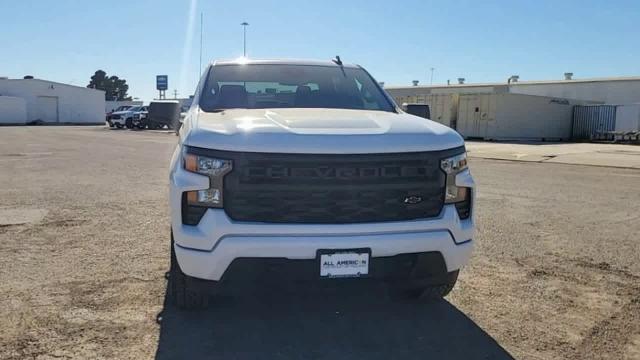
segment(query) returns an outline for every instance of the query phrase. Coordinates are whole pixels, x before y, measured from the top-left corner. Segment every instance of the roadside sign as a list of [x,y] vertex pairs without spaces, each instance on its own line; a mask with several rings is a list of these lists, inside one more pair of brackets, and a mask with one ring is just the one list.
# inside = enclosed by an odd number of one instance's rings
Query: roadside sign
[[156,86],[157,90],[167,90],[168,88],[168,75],[157,75],[156,78]]

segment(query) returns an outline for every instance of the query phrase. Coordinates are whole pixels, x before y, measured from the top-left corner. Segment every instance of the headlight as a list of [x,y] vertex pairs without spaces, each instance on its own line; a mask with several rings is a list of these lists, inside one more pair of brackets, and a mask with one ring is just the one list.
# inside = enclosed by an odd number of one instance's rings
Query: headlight
[[456,175],[468,168],[466,153],[462,153],[448,158],[442,159],[440,165],[441,169],[447,174],[446,178],[445,195],[445,204],[455,204],[460,218],[465,219],[470,216],[471,208],[471,189],[466,187],[460,187],[456,186],[455,181]]
[[184,157],[184,165],[186,170],[208,176],[217,177],[225,174],[231,170],[231,160],[220,159],[197,155],[185,152]]
[[468,168],[467,161],[466,152],[458,155],[448,158],[441,160],[441,168],[448,174],[456,174]]
[[189,191],[185,193],[186,207],[190,206],[223,208],[223,181],[224,177],[232,168],[232,163],[230,160],[214,158],[190,153],[186,146],[183,155],[183,161],[184,168],[188,171],[199,174],[208,176],[210,180],[208,189]]

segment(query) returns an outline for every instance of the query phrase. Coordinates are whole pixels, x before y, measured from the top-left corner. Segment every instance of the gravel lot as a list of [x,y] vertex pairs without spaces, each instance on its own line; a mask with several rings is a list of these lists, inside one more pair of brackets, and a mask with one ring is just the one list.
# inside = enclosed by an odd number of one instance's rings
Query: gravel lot
[[177,137],[165,132],[111,130],[103,127],[1,127],[0,140],[0,359],[111,358],[338,359],[440,358],[463,359],[640,359],[640,171],[575,165],[472,159],[471,168],[480,187],[477,206],[478,233],[476,252],[447,301],[429,304],[404,303],[390,300],[382,288],[366,288],[257,289],[221,297],[213,309],[200,313],[176,311],[165,299],[165,272],[168,268],[169,234],[167,199],[167,165]]

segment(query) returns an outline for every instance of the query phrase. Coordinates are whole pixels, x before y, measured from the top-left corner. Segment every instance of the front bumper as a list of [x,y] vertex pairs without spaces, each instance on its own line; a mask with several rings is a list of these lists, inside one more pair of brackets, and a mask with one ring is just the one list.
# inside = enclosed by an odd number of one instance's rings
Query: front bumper
[[[237,222],[230,219],[222,209],[208,209],[198,225],[194,226],[181,224],[181,200],[183,191],[202,189],[209,187],[209,177],[187,172],[179,164],[178,148],[172,162],[172,171],[170,177],[170,209],[176,256],[181,269],[186,275],[207,280],[219,281],[234,260],[241,258],[258,258],[315,259],[318,249],[337,249],[370,248],[372,258],[392,256],[413,253],[438,252],[442,255],[448,272],[458,270],[467,263],[473,248],[474,225],[473,216],[465,220],[460,220],[454,205],[445,205],[439,217],[409,221],[351,224],[285,224],[246,222]],[[456,182],[459,186],[475,188],[474,182],[468,170],[457,175]]]
[[134,125],[137,125],[146,121],[146,115],[135,115],[132,117],[132,121]]

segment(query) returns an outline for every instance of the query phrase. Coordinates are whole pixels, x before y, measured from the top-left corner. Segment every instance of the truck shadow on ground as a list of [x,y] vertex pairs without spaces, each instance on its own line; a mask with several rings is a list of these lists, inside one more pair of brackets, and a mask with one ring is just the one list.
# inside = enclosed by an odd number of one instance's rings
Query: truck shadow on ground
[[447,301],[427,303],[391,300],[382,287],[369,284],[358,287],[332,284],[327,286],[299,289],[276,288],[228,293],[218,298],[207,311],[182,311],[174,307],[166,295],[164,308],[159,317],[160,337],[155,359],[405,359],[513,359],[490,335]]

